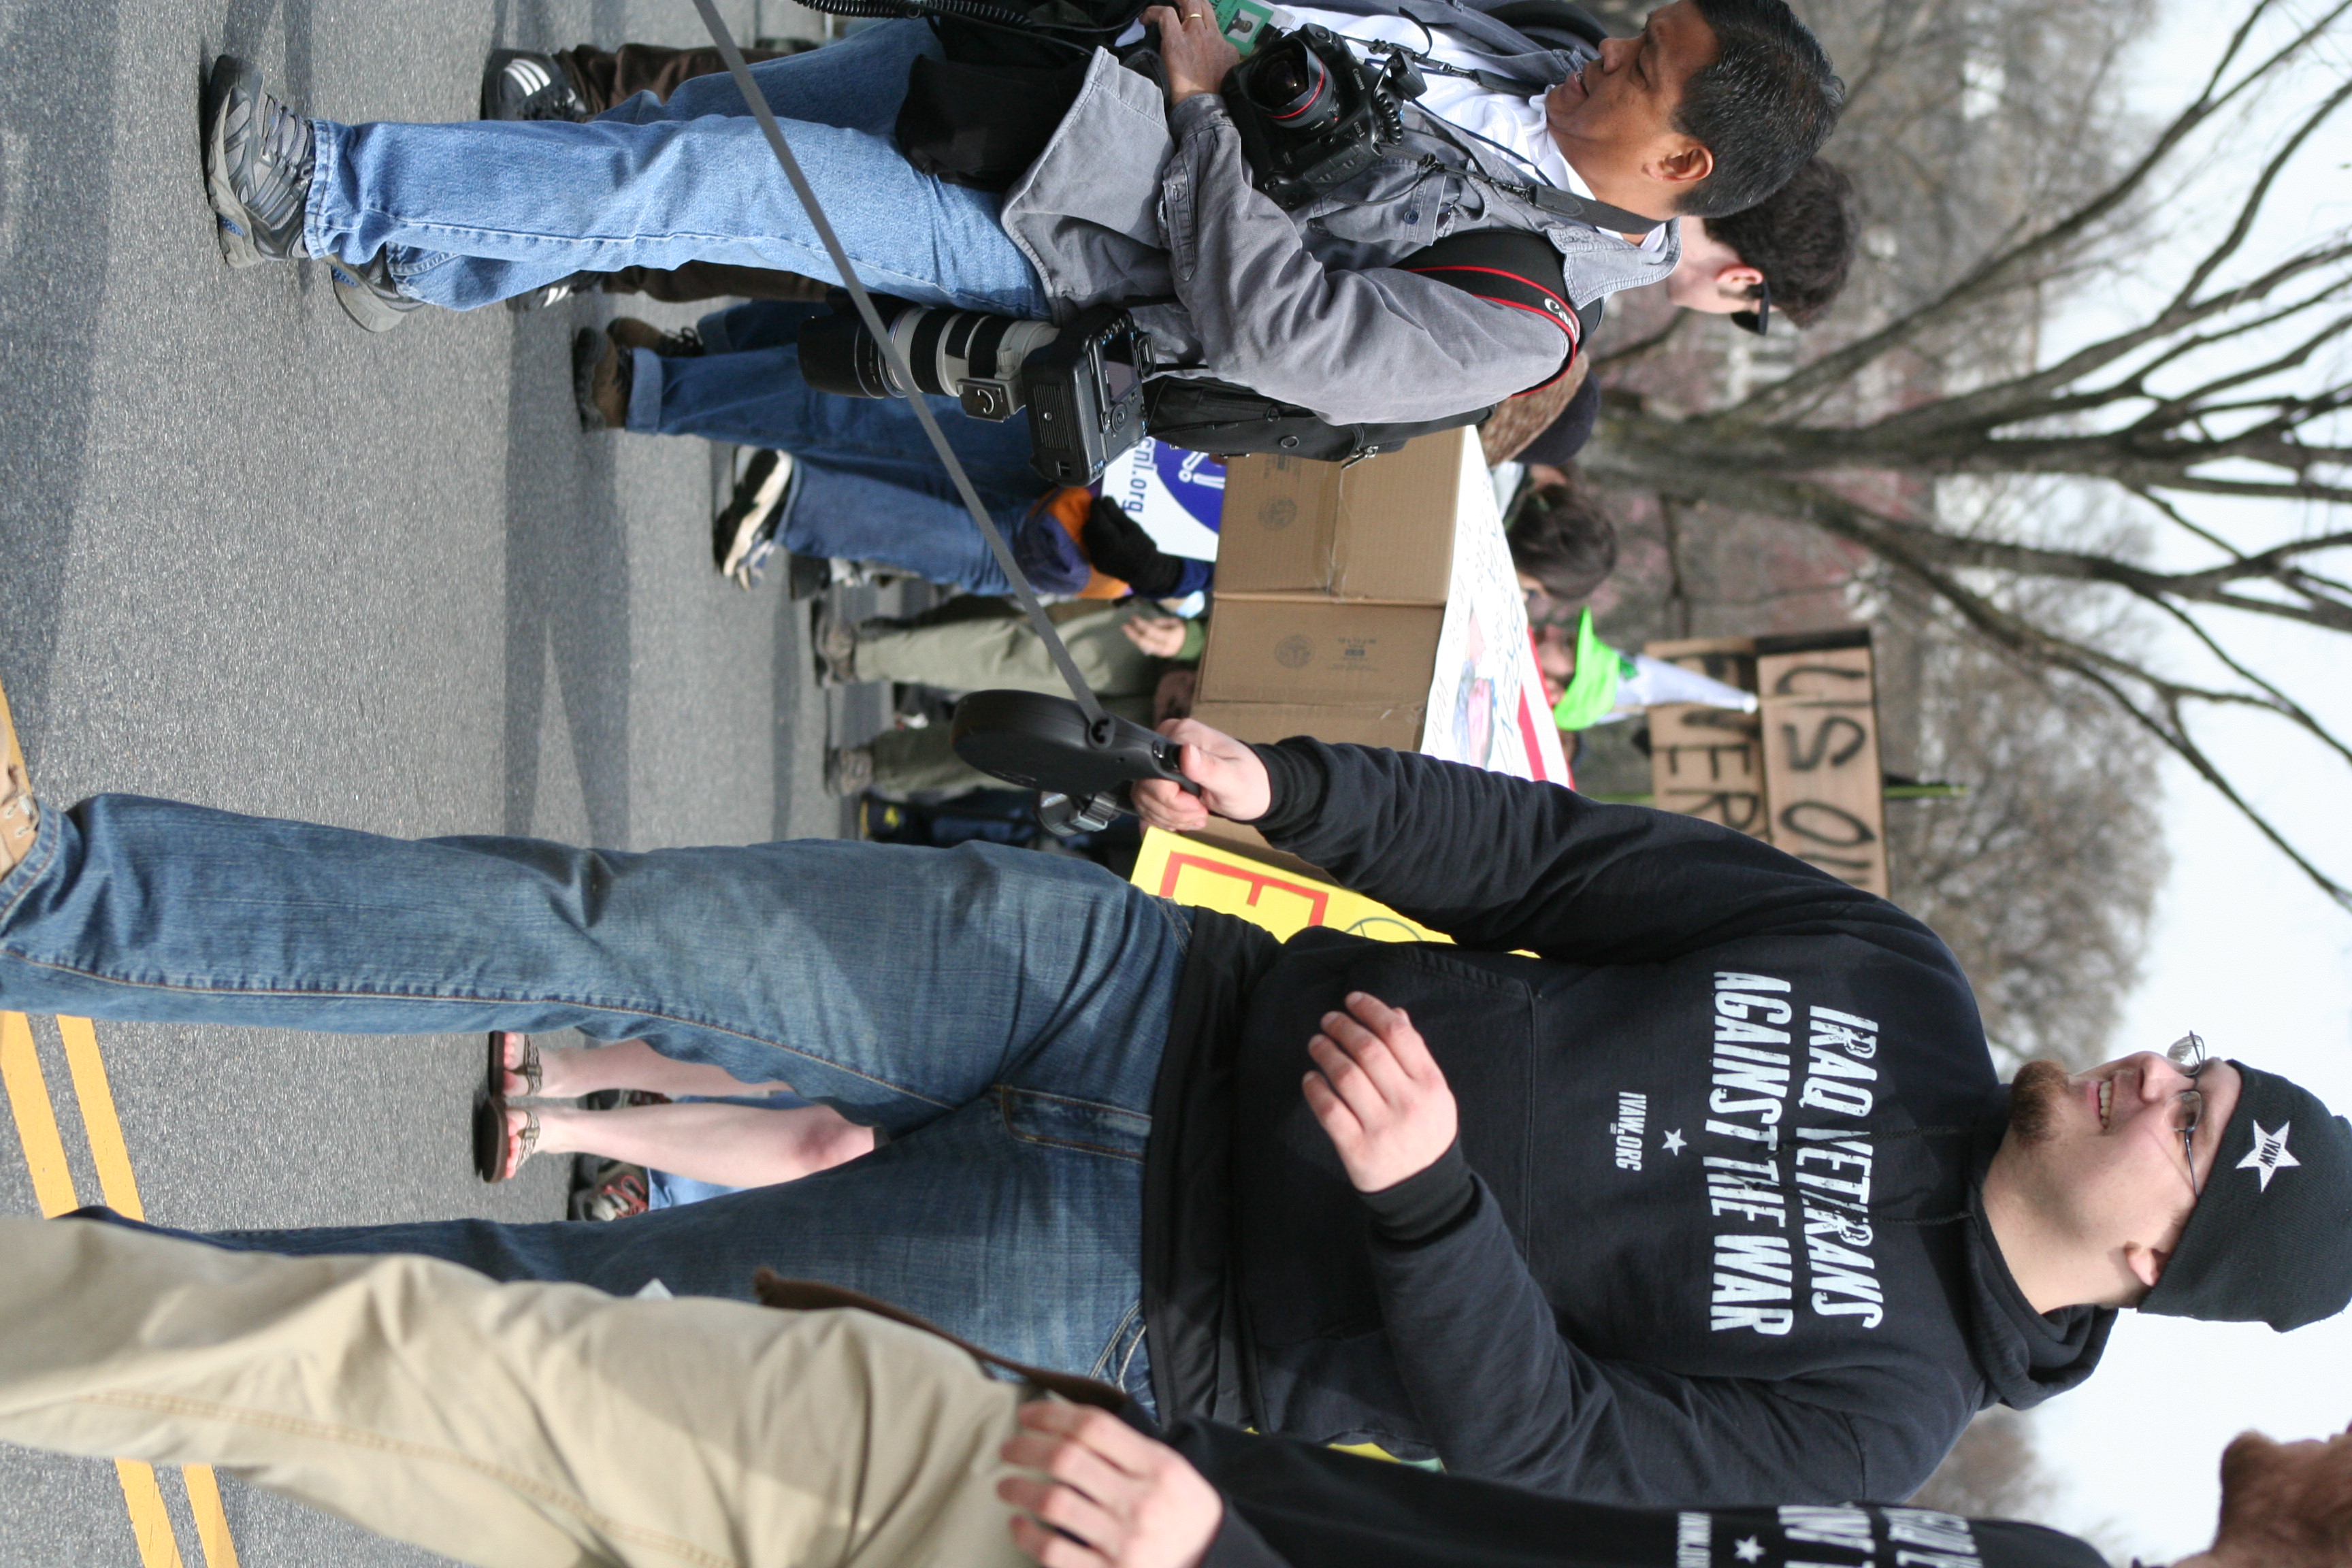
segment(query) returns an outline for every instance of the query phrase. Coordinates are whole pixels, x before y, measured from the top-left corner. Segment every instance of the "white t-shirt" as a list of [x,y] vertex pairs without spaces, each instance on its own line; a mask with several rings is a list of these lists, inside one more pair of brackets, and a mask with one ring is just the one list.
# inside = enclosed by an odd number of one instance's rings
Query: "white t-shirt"
[[[1425,73],[1426,90],[1415,102],[1426,111],[1499,145],[1535,168],[1543,183],[1590,201],[1593,193],[1568,162],[1549,132],[1545,91],[1526,99],[1488,89],[1469,79]],[[1424,28],[1403,16],[1366,16],[1294,6],[1285,7],[1298,25],[1315,24],[1358,41],[1402,43],[1440,62],[1469,69],[1495,69],[1502,62],[1466,47],[1450,28]],[[1670,226],[1660,224],[1639,239],[1617,237],[1646,254],[1654,254],[1664,245]]]
[[[1527,99],[1487,89],[1472,79],[1428,73],[1426,91],[1416,101],[1421,108],[1459,128],[1502,146],[1538,175],[1543,183],[1591,200],[1592,193],[1574,172],[1548,132],[1544,92]],[[1285,6],[1300,25],[1314,24],[1359,41],[1402,43],[1444,64],[1472,69],[1496,69],[1501,62],[1464,47],[1459,36],[1445,28],[1424,28],[1406,17],[1358,16],[1296,6]]]

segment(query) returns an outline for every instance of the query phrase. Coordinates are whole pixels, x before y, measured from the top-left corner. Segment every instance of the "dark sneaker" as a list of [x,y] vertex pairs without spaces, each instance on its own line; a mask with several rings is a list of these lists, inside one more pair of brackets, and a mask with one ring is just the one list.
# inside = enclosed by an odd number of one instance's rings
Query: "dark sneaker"
[[636,318],[618,317],[609,323],[606,330],[613,342],[626,350],[647,349],[661,357],[702,357],[706,351],[698,332],[691,328],[665,331]]
[[604,332],[584,326],[575,333],[572,343],[572,373],[575,405],[583,431],[625,428],[632,379],[631,356]]
[[581,1109],[592,1110],[610,1110],[618,1109],[673,1103],[669,1097],[655,1091],[634,1089],[604,1089],[592,1092],[580,1098]]
[[312,124],[263,90],[260,71],[244,60],[225,54],[215,59],[205,89],[204,110],[204,159],[207,195],[216,216],[219,244],[225,259],[233,268],[249,268],[265,259],[308,259],[302,232],[313,164]]
[[819,605],[814,609],[812,645],[816,673],[821,686],[829,687],[859,684],[854,662],[857,639],[856,626],[828,605]]
[[491,52],[482,78],[479,107],[481,119],[499,121],[583,121],[590,118],[589,108],[554,57],[536,52],[503,49]]
[[381,251],[373,260],[357,267],[337,258],[331,260],[330,270],[336,300],[352,321],[372,334],[392,331],[425,302],[404,294],[394,280]]
[[852,798],[862,795],[874,786],[875,775],[875,757],[869,745],[829,749],[824,761],[824,784],[828,792],[840,798]]
[[788,557],[787,579],[789,598],[795,603],[810,599],[832,586],[834,563],[826,558],[793,554]]
[[797,465],[790,454],[763,449],[739,449],[739,472],[729,503],[714,517],[712,541],[714,561],[719,572],[748,590],[761,581],[778,547],[778,534],[787,506]]

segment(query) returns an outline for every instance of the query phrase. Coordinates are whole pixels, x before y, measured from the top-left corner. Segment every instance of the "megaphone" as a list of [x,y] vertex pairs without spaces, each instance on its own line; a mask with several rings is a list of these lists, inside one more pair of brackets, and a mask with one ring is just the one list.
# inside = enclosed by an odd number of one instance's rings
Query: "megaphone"
[[1039,790],[1039,820],[1050,831],[1062,837],[1106,828],[1120,813],[1133,811],[1132,785],[1152,779],[1166,779],[1197,796],[1200,788],[1180,772],[1181,745],[1128,720],[1108,713],[1093,720],[1071,699],[1023,690],[990,689],[968,693],[955,707],[950,736],[955,752],[969,765],[1018,786]]

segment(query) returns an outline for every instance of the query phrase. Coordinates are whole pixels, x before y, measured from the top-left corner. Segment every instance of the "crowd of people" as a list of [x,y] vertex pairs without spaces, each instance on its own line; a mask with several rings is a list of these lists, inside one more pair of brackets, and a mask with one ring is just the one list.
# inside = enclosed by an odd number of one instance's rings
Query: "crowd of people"
[[[1318,927],[1287,941],[1062,856],[824,839],[635,853],[486,836],[414,841],[127,795],[45,801],[0,736],[0,1005],[96,1018],[486,1039],[475,1163],[495,1182],[539,1153],[591,1153],[698,1184],[694,1200],[605,1207],[622,1217],[184,1233],[93,1208],[57,1222],[0,1221],[0,1437],[66,1452],[218,1465],[395,1538],[494,1568],[600,1563],[1221,1568],[1551,1563],[1629,1568],[2094,1568],[2099,1553],[2059,1531],[1906,1505],[1979,1410],[2032,1407],[2091,1378],[2123,1310],[2299,1329],[2352,1301],[2352,1124],[2284,1076],[2184,1038],[2080,1071],[2034,1061],[2000,1081],[1967,975],[1931,930],[1894,905],[1718,825],[1406,753],[1301,738],[1247,745],[1187,716],[1200,630],[1160,602],[1213,585],[1084,493],[1040,484],[1021,432],[933,406],[1006,531],[1138,593],[1060,612],[1087,682],[1169,736],[1191,786],[1138,784],[1141,818],[1177,832],[1226,818],[1451,941],[1391,944]],[[1009,190],[940,178],[893,141],[899,103],[942,33],[900,19],[752,68],[863,275],[915,302],[1062,322],[1106,300],[1129,307],[1163,374],[1215,378],[1336,426],[1482,415],[1487,454],[1533,476],[1509,536],[1531,598],[1572,607],[1613,564],[1615,542],[1567,469],[1602,406],[1583,345],[1598,305],[1636,286],[1759,331],[1829,309],[1853,258],[1853,195],[1820,153],[1843,98],[1823,51],[1782,0],[1674,0],[1621,38],[1557,0],[1342,0],[1297,16],[1370,47],[1410,47],[1429,79],[1391,153],[1292,209],[1258,189],[1223,89],[1237,54],[1205,0],[1144,12],[1146,47],[1082,52],[1041,146]],[[478,122],[423,125],[311,120],[224,56],[203,100],[205,181],[229,263],[324,261],[352,319],[384,331],[425,308],[547,307],[593,293],[742,300],[677,335],[624,319],[582,334],[574,368],[583,425],[738,443],[765,454],[713,525],[714,564],[749,584],[780,556],[885,562],[967,592],[917,624],[818,619],[825,679],[1056,689],[1035,629],[973,600],[1009,587],[897,400],[835,398],[801,377],[796,332],[837,278],[733,83],[706,54],[635,47],[492,57]],[[2352,1562],[2352,1432],[2228,1447],[2217,1538],[2179,1568],[2342,1568]],[[1563,616],[1539,615],[1560,722],[1601,721],[1668,680]],[[1538,235],[1559,260],[1537,307],[1403,265],[1452,233]],[[832,757],[835,787],[959,788],[953,755],[889,737]]]

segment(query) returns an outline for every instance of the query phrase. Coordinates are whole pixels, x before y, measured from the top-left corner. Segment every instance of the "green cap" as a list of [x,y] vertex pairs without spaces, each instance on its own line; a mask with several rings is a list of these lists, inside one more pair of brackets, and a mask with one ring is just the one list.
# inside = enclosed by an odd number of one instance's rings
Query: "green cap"
[[1613,710],[1619,689],[1630,663],[1618,650],[1597,638],[1590,607],[1581,610],[1578,626],[1574,671],[1552,713],[1558,729],[1573,731],[1590,727]]

